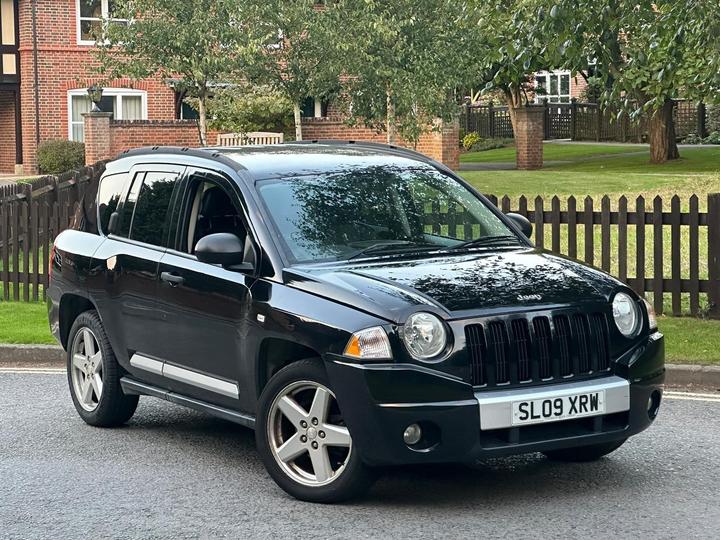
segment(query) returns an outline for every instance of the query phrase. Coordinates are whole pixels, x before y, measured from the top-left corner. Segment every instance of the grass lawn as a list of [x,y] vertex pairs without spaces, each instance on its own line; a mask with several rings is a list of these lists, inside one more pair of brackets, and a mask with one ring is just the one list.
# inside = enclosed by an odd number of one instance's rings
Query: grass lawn
[[[659,322],[660,329],[666,335],[666,345],[667,361],[675,363],[711,364],[720,365],[720,321],[715,321],[687,318],[660,317]],[[41,303],[30,303],[0,302],[0,343],[23,344],[56,344],[49,330],[45,305]]]
[[[681,148],[681,159],[661,165],[650,165],[648,151],[638,155],[633,147],[610,145],[586,145],[553,143],[545,145],[545,159],[550,160],[563,153],[570,162],[546,167],[538,171],[490,170],[461,172],[463,177],[484,193],[509,196],[514,199],[521,195],[550,197],[554,195],[583,197],[587,196],[598,197],[606,194],[617,199],[621,194],[633,198],[640,195],[648,196],[676,194],[686,197],[696,192],[703,203],[703,194],[720,191],[720,148]],[[515,148],[503,148],[480,153],[484,162],[513,162],[515,158]],[[587,159],[593,152],[597,155],[606,155],[605,159]],[[625,153],[618,153],[621,148]]]
[[[650,153],[646,145],[639,145],[635,148],[624,145],[614,145],[610,144],[596,145],[552,143],[545,143],[544,148],[544,159],[549,161],[562,160],[575,160],[580,158],[597,157],[641,151]],[[516,157],[514,145],[508,147],[478,152],[470,152],[461,154],[460,163],[473,163],[514,162]]]
[[49,329],[46,306],[42,303],[5,302],[0,300],[0,343],[21,344],[55,344],[56,342],[52,336]]

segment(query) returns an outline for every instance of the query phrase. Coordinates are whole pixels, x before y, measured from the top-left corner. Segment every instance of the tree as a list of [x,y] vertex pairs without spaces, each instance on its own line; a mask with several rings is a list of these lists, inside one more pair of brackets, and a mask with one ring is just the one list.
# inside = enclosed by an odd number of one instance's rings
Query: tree
[[465,87],[482,87],[486,91],[496,90],[501,91],[507,105],[513,128],[517,130],[516,111],[530,102],[533,90],[531,77],[537,71],[550,69],[562,64],[566,45],[559,43],[556,34],[546,33],[547,19],[556,19],[559,15],[558,9],[551,1],[537,0],[476,0],[469,3],[471,23],[468,27],[475,54],[463,57],[467,63],[464,70],[467,75]]
[[303,101],[308,97],[329,98],[338,88],[341,69],[333,64],[327,53],[331,36],[327,26],[329,13],[336,9],[333,3],[320,10],[315,0],[256,0],[245,3],[250,7],[250,25],[260,37],[260,46],[255,54],[250,76],[253,82],[270,86],[293,104],[296,139],[302,141],[302,126],[301,109]]
[[284,95],[269,87],[249,84],[240,82],[223,88],[215,88],[213,94],[207,105],[208,123],[210,128],[233,133],[246,133],[254,131],[278,131],[285,132],[292,124],[292,105]]
[[461,81],[458,56],[465,53],[467,44],[461,31],[465,14],[463,3],[444,0],[338,0],[328,12],[329,28],[334,30],[332,55],[337,59],[333,63],[343,66],[344,76],[341,96],[345,104],[345,111],[352,123],[361,121],[369,127],[385,130],[388,144],[394,144],[400,136],[407,141],[416,143],[422,132],[430,129],[435,118],[451,119],[458,111],[454,90]]
[[717,86],[717,70],[710,65],[717,56],[717,6],[713,7],[705,0],[669,1],[647,0],[558,0],[556,9],[560,14],[548,30],[564,37],[568,42],[566,62],[576,69],[590,57],[597,61],[596,77],[602,80],[604,89],[603,102],[619,107],[619,115],[627,114],[636,121],[643,115],[647,115],[651,160],[655,164],[679,158],[673,119],[674,97],[696,97],[701,98]]
[[100,64],[99,72],[108,80],[124,77],[142,79],[154,76],[175,80],[177,85],[198,101],[200,144],[207,145],[207,102],[211,95],[213,84],[230,78],[236,78],[246,70],[248,61],[256,49],[242,13],[242,2],[231,0],[116,0],[113,4],[113,18],[129,19],[130,24],[120,24],[105,20],[96,51]]

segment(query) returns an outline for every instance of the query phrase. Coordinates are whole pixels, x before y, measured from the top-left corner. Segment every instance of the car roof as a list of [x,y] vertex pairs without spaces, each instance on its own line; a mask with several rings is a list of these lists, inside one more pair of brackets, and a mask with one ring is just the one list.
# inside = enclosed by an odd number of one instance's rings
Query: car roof
[[399,147],[374,143],[347,141],[304,141],[270,145],[257,145],[238,147],[211,147],[195,149],[164,147],[141,148],[123,152],[118,158],[140,158],[152,156],[153,160],[162,159],[163,155],[177,156],[181,154],[190,157],[212,159],[237,169],[245,170],[256,180],[296,176],[334,173],[375,166],[382,167],[393,167],[401,169],[422,169],[445,168],[440,164],[435,162],[423,154]]
[[312,142],[308,143],[287,143],[276,145],[263,145],[227,148],[213,148],[207,150],[216,152],[237,163],[245,169],[257,180],[284,177],[333,173],[376,166],[380,167],[413,168],[430,168],[431,159],[411,151],[385,145],[347,142]]

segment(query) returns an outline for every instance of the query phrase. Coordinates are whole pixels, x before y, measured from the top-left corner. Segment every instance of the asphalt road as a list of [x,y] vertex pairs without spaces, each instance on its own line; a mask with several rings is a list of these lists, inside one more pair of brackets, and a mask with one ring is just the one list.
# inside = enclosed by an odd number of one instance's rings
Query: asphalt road
[[142,398],[136,415],[126,428],[107,430],[86,426],[73,410],[63,374],[15,373],[0,370],[0,538],[85,538],[92,537],[167,538],[225,537],[240,538],[459,538],[717,538],[720,521],[720,400],[666,399],[654,427],[631,440],[610,457],[593,464],[556,465],[538,454],[488,461],[472,469],[461,465],[390,469],[363,500],[339,506],[310,505],[287,497],[267,476],[255,452],[252,431],[151,398]]

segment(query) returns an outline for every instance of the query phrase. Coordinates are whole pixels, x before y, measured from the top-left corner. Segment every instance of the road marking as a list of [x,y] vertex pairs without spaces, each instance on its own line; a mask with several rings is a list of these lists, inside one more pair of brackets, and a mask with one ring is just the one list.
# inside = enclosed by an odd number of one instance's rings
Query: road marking
[[694,393],[689,392],[685,392],[665,391],[663,397],[670,399],[683,400],[696,401],[715,402],[720,403],[720,394]]
[[56,368],[4,368],[0,367],[0,374],[4,373],[13,374],[62,374],[66,373],[66,369]]

